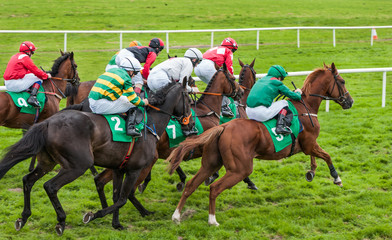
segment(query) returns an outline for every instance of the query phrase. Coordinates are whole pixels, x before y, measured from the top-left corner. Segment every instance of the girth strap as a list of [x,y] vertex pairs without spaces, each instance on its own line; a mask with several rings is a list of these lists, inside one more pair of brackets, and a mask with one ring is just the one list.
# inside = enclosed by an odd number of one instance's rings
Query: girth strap
[[124,167],[127,163],[128,162],[134,147],[135,143],[135,138],[132,138],[132,142],[130,144],[129,148],[125,157],[123,161],[119,167],[119,169],[125,168]]

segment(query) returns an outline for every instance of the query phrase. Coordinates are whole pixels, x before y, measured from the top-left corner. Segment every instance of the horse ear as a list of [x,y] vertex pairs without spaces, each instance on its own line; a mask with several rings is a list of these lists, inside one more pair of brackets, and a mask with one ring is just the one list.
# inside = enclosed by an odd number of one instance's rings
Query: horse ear
[[252,67],[253,69],[255,61],[256,58],[254,58],[254,59],[250,65],[250,67]]
[[331,68],[333,73],[337,72],[336,71],[336,68],[334,63],[332,61]]
[[244,64],[240,59],[239,57],[238,60],[241,67],[245,66],[244,65]]
[[60,52],[62,56],[64,56],[64,52],[60,49]]
[[183,80],[182,85],[183,89],[186,89],[187,87],[187,77],[185,76]]
[[324,68],[326,68],[327,70],[328,67],[325,63],[324,61],[323,64]]
[[220,68],[218,64],[214,62],[215,69],[218,70],[220,69],[218,68]]
[[70,59],[73,60],[74,54],[72,51],[70,54]]

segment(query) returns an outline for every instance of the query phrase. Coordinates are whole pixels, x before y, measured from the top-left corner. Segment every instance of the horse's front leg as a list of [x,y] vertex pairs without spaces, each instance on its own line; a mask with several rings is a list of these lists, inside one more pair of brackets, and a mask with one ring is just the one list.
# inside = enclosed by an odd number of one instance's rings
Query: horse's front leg
[[334,166],[333,165],[330,155],[326,152],[316,143],[313,148],[312,150],[312,154],[310,155],[317,157],[322,158],[327,164],[330,170],[330,174],[334,179],[334,184],[338,185],[339,186],[343,186],[342,183],[342,182]]
[[310,156],[311,164],[311,170],[309,170],[306,174],[306,180],[309,182],[311,182],[313,179],[315,175],[316,167],[317,169],[317,164],[314,156]]
[[126,204],[129,195],[132,189],[135,185],[136,181],[139,176],[141,169],[138,170],[126,172],[126,176],[124,180],[121,188],[120,195],[119,199],[111,206],[107,208],[100,210],[95,213],[89,212],[84,215],[83,220],[84,223],[87,223],[97,218],[101,218],[119,209]]

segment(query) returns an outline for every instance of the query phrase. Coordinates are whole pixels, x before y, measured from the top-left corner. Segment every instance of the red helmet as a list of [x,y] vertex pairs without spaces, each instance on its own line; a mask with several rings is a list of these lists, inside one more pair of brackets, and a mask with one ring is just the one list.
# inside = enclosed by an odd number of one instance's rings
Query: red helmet
[[152,39],[151,39],[149,43],[149,47],[154,48],[159,48],[159,51],[162,51],[164,47],[164,42],[159,38],[154,38]]
[[229,37],[227,38],[226,38],[222,41],[221,46],[225,46],[226,47],[233,50],[233,52],[237,50],[238,48],[238,46],[235,40]]
[[34,53],[34,52],[36,49],[35,45],[31,42],[30,41],[26,41],[24,42],[20,45],[19,52],[24,52],[29,51],[33,53]]

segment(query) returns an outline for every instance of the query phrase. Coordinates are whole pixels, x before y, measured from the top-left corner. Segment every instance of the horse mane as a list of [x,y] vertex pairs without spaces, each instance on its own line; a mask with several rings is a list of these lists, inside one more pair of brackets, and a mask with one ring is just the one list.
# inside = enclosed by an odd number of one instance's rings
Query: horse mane
[[248,65],[244,65],[244,67],[242,67],[240,76],[239,77],[239,83],[241,86],[244,80],[245,70],[244,71],[245,67],[246,66],[250,66]]
[[170,84],[161,89],[155,93],[151,91],[150,94],[150,96],[148,98],[150,104],[154,106],[161,105],[164,103],[166,98],[167,94],[171,88],[177,84],[176,82],[171,82]]
[[[211,79],[208,84],[207,87],[206,87],[204,92],[208,92],[213,82],[216,78],[216,75],[217,77],[219,70],[220,72],[220,69],[216,71],[216,72]],[[202,101],[203,100],[205,95],[203,93],[202,95],[196,102],[196,104]]]
[[59,68],[62,62],[67,59],[70,55],[72,53],[68,52],[65,52],[64,55],[63,55],[59,57],[55,60],[53,65],[52,68],[51,72],[50,72],[52,76],[56,76],[54,75],[58,74]]
[[328,68],[316,68],[312,73],[308,75],[304,82],[302,89],[303,94],[307,95],[311,93],[310,92],[311,85],[320,74],[324,73],[327,69]]

